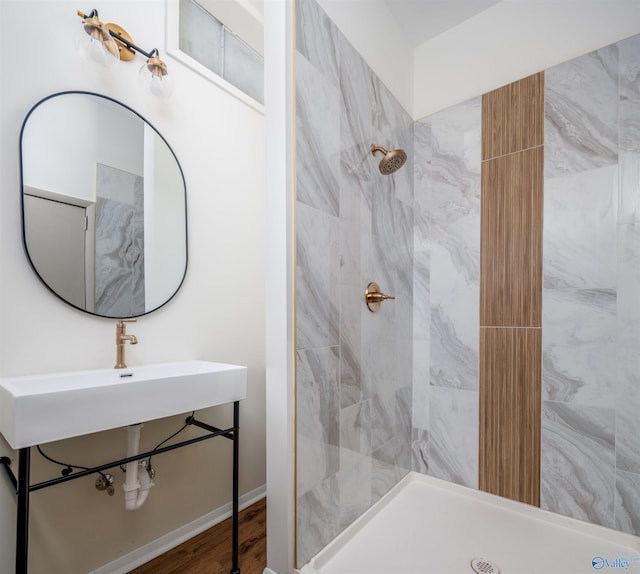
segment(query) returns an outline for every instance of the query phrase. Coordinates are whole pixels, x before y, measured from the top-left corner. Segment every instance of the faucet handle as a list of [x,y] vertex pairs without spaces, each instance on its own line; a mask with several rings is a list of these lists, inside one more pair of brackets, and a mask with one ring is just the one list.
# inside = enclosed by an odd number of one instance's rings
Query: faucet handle
[[117,324],[118,327],[123,328],[125,327],[124,323],[137,322],[137,318],[131,318],[129,319],[120,319]]
[[378,284],[374,282],[370,282],[367,287],[365,291],[365,302],[367,307],[371,312],[375,312],[379,310],[381,303],[385,300],[394,300],[396,296],[387,295],[381,292],[380,288]]

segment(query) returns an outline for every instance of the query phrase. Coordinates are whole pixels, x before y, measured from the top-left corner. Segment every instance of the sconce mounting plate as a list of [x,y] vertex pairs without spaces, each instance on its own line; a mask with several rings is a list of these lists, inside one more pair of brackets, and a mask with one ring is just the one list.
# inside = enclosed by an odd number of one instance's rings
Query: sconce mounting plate
[[[118,46],[120,61],[128,61],[132,60],[135,56],[135,51],[122,42],[117,38],[113,37],[115,41]],[[107,23],[106,26],[107,28],[120,36],[124,38],[132,44],[134,44],[132,37],[128,34],[129,33],[117,24],[113,23]]]

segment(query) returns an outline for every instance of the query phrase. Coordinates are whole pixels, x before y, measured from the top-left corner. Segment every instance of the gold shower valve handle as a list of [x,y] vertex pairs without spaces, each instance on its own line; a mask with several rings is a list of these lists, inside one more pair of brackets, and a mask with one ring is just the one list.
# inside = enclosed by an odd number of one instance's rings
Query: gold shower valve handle
[[384,300],[395,299],[395,296],[387,295],[381,292],[380,288],[378,284],[374,282],[370,282],[367,287],[365,291],[365,302],[369,311],[374,312],[378,311],[381,305]]

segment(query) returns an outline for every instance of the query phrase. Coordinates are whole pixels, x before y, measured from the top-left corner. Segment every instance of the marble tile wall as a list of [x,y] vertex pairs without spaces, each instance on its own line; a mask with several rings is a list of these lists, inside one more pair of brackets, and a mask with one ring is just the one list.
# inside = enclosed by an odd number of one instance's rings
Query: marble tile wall
[[640,370],[640,103],[640,36],[636,36],[550,69],[546,73],[543,335],[543,377],[541,507],[640,536]]
[[474,488],[478,485],[478,400],[480,237],[481,146],[481,98],[476,98],[415,122],[414,130],[415,169],[414,174],[414,328],[412,427],[412,469]]
[[[301,566],[381,497],[411,468],[413,334],[413,121],[314,0],[296,1],[296,125],[297,429],[297,561]],[[390,149],[401,147],[408,153],[408,164],[391,176],[382,176],[378,170],[379,157],[371,156],[371,143]],[[378,313],[370,313],[364,305],[363,292],[370,281],[377,281],[384,292],[397,296],[395,301],[385,302]]]
[[142,177],[109,166],[97,164],[97,196],[95,215],[95,313],[110,317],[128,317],[145,313],[144,252],[144,197]]

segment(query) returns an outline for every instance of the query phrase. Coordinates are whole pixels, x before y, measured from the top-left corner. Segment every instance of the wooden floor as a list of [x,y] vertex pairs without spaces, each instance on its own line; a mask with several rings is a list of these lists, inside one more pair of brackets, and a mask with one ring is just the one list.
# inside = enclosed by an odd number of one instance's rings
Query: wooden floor
[[[217,525],[140,567],[130,572],[130,574],[229,574],[231,567],[231,517]],[[266,498],[239,512],[239,566],[242,574],[262,574],[266,564]]]

